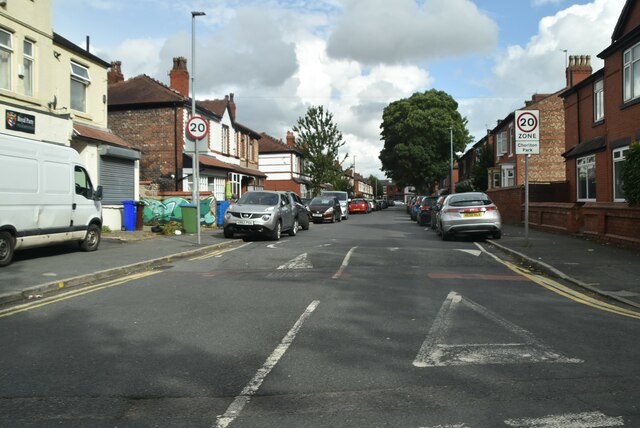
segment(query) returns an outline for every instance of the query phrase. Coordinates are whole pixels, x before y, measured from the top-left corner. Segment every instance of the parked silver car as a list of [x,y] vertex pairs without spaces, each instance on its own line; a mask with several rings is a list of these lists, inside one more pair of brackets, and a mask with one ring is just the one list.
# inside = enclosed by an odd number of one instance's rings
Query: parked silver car
[[458,234],[482,234],[490,236],[498,240],[501,236],[501,217],[498,209],[484,192],[467,192],[448,195],[444,200],[441,207],[439,209],[437,230],[443,240],[448,240]]
[[235,233],[264,235],[274,240],[279,240],[282,232],[288,232],[290,236],[296,236],[299,227],[295,202],[286,192],[266,191],[248,191],[235,204],[230,206],[225,214],[223,224],[225,238],[233,238]]

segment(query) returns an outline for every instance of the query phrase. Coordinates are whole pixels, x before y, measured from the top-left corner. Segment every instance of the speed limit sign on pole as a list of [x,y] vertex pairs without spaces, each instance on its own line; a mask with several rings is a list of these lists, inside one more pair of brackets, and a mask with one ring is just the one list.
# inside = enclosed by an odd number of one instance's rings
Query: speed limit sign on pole
[[539,154],[539,135],[540,131],[539,126],[539,110],[517,110],[515,113],[515,120],[516,124],[515,136],[516,154]]
[[199,140],[203,138],[207,135],[208,131],[208,123],[203,117],[199,116],[194,116],[188,120],[186,131],[189,137],[194,140]]

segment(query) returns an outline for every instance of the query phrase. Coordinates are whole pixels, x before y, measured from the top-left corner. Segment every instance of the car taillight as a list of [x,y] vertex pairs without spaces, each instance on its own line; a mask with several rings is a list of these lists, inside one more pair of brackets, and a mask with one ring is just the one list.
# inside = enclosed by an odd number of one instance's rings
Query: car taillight
[[460,210],[454,208],[451,208],[443,210],[447,213],[456,213]]
[[420,209],[422,211],[429,211],[430,209],[430,207],[428,206],[421,206]]
[[491,205],[486,207],[485,206],[486,211],[492,211],[497,210],[497,207],[495,205]]

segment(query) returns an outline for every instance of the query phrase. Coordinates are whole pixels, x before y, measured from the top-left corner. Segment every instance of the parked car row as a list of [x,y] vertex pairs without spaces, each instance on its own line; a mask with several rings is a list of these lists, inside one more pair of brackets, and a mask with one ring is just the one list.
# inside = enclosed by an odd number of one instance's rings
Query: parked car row
[[439,196],[416,196],[411,198],[407,204],[407,210],[412,220],[423,226],[427,225],[446,241],[451,239],[458,235],[482,235],[496,239],[501,238],[501,217],[498,208],[484,192],[465,192]]
[[364,213],[371,213],[369,212],[385,209],[392,205],[386,200],[371,199],[361,198],[355,198],[350,200],[348,206],[348,210],[349,214]]

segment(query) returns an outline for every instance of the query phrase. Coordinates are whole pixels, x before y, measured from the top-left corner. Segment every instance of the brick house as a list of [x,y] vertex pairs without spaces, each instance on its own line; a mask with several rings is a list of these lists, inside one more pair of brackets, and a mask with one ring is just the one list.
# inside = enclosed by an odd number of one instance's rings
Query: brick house
[[[626,152],[632,142],[640,140],[640,86],[635,86],[640,70],[640,3],[634,0],[627,0],[612,34],[611,44],[598,55],[604,62],[604,67],[586,78],[569,86],[563,93],[566,122],[566,169],[569,186],[568,201],[573,205],[567,208],[571,220],[559,225],[570,232],[580,232],[593,237],[640,246],[640,208],[628,206],[625,201],[620,173]],[[573,57],[572,63],[582,62],[582,58]]]
[[[559,91],[552,94],[534,94],[530,100],[526,102],[522,110],[539,110],[539,153],[528,157],[528,179],[530,186],[530,202],[541,199],[546,201],[561,199],[566,180],[564,160],[562,154],[565,150],[565,128],[563,102]],[[525,201],[525,155],[516,153],[515,139],[516,135],[515,112],[511,112],[487,134],[487,144],[492,148],[495,161],[494,166],[488,170],[488,186],[487,193],[500,209],[504,221],[508,223],[521,223],[523,216],[522,207]]]
[[295,192],[303,198],[308,198],[312,197],[309,187],[309,180],[304,171],[304,161],[302,152],[295,145],[295,135],[289,130],[286,137],[286,143],[263,132],[258,142],[259,146],[259,162],[260,170],[264,172],[267,176],[263,187],[268,190],[291,190]]
[[[146,75],[141,75],[125,80],[122,74],[120,62],[112,62],[108,77],[109,85],[109,120],[115,133],[129,141],[143,153],[140,165],[140,180],[156,184],[161,193],[180,192],[185,196],[192,191],[192,157],[185,152],[187,144],[186,125],[191,115],[191,99],[189,95],[189,77],[185,57],[174,58],[168,86]],[[223,200],[229,192],[239,197],[246,190],[262,188],[265,175],[258,170],[258,133],[236,121],[236,107],[232,94],[223,100],[206,100],[196,102],[196,114],[204,118],[209,126],[205,150],[199,153],[200,177],[199,190],[211,194],[218,200]]]

